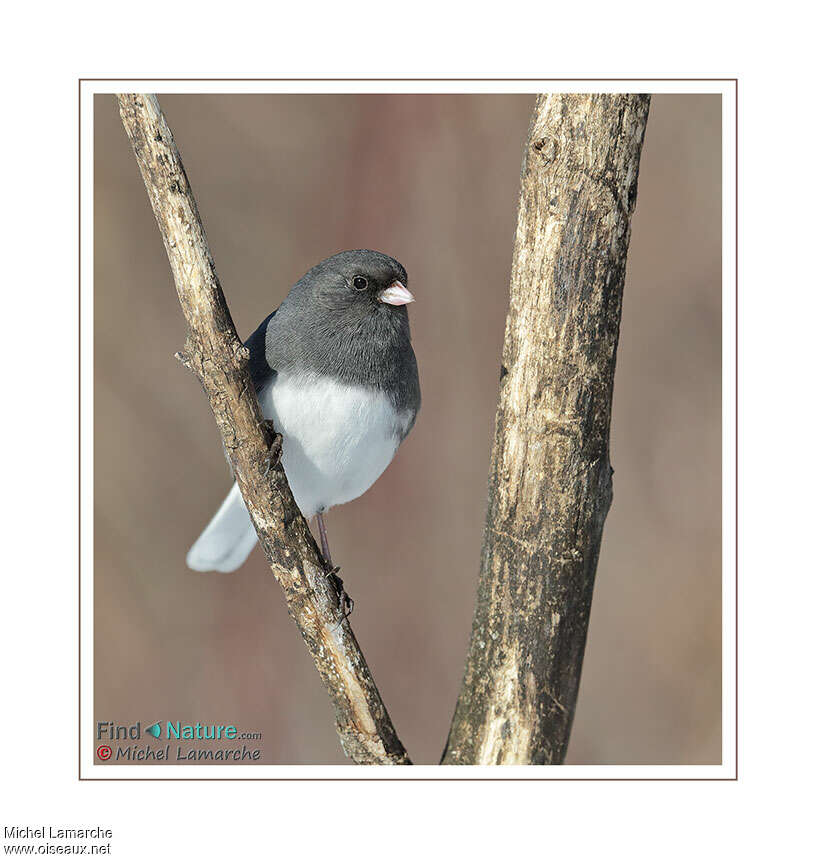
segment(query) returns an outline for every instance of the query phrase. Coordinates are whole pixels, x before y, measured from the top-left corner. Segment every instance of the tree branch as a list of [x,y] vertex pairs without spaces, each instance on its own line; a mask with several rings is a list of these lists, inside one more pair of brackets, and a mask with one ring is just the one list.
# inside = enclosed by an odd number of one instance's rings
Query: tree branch
[[609,426],[625,267],[649,95],[539,95],[532,119],[522,170],[522,183],[489,490],[489,502],[476,607],[464,678],[443,760],[444,764],[558,764],[564,759],[576,703],[603,524],[612,500],[612,471],[609,461]]
[[187,343],[178,358],[197,375],[208,397],[225,446],[225,450],[269,564],[286,597],[288,611],[299,628],[334,705],[338,733],[345,753],[360,764],[411,764],[397,736],[338,598],[308,527],[293,498],[279,458],[280,438],[262,417],[248,369],[248,353],[237,336],[206,241],[203,226],[175,142],[154,95],[122,94],[118,96],[122,120],[132,145],[166,249],[182,309],[188,324]]

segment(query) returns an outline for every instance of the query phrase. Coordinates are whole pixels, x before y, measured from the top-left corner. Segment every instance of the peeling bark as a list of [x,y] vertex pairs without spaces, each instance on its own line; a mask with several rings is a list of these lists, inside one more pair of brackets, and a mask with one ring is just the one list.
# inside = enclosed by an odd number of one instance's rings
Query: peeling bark
[[294,500],[280,461],[280,436],[263,420],[248,369],[249,354],[237,335],[219,283],[196,204],[176,146],[155,95],[123,94],[118,96],[122,120],[136,156],[171,265],[179,300],[188,325],[187,342],[179,358],[199,379],[210,402],[234,474],[253,521],[266,558],[285,595],[289,613],[298,626],[334,705],[337,731],[345,753],[359,764],[411,764],[398,738],[338,598],[313,537]]
[[443,764],[560,764],[564,759],[576,703],[603,525],[612,500],[612,471],[609,460],[609,434],[615,362],[630,224],[635,204],[640,153],[649,109],[649,95],[555,95],[538,97],[526,145],[505,338],[479,587],[465,674],[443,758]]

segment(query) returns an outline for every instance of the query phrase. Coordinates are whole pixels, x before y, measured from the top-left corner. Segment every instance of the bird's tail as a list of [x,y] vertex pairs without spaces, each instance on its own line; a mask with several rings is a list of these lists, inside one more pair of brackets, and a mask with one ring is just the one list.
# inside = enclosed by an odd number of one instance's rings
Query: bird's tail
[[198,571],[209,571],[232,572],[242,565],[256,544],[257,536],[237,485],[235,483],[218,511],[188,552],[185,563],[192,569]]

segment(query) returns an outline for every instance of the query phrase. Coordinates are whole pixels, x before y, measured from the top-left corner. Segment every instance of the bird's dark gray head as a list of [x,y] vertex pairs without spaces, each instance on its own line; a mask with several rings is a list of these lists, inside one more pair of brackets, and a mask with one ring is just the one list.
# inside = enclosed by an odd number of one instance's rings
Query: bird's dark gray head
[[360,249],[341,252],[324,260],[305,274],[292,291],[297,295],[329,310],[345,310],[355,317],[371,314],[405,316],[405,305],[415,300],[407,288],[407,274],[403,266],[396,260],[389,256],[376,251]]

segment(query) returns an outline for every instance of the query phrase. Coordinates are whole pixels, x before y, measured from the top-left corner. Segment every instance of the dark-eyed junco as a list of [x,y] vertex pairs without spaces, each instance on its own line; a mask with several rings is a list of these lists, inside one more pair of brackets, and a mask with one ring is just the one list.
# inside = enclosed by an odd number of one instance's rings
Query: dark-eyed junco
[[[421,403],[417,365],[410,338],[407,304],[413,301],[404,267],[391,257],[371,250],[353,250],[336,254],[315,266],[297,282],[279,308],[267,317],[245,343],[250,352],[250,370],[263,414],[282,436],[282,462],[296,502],[305,517],[317,516],[324,556],[331,563],[322,514],[331,507],[358,498],[380,477],[413,425]],[[187,555],[187,565],[194,570],[234,571],[243,563],[258,540],[236,484]]]

